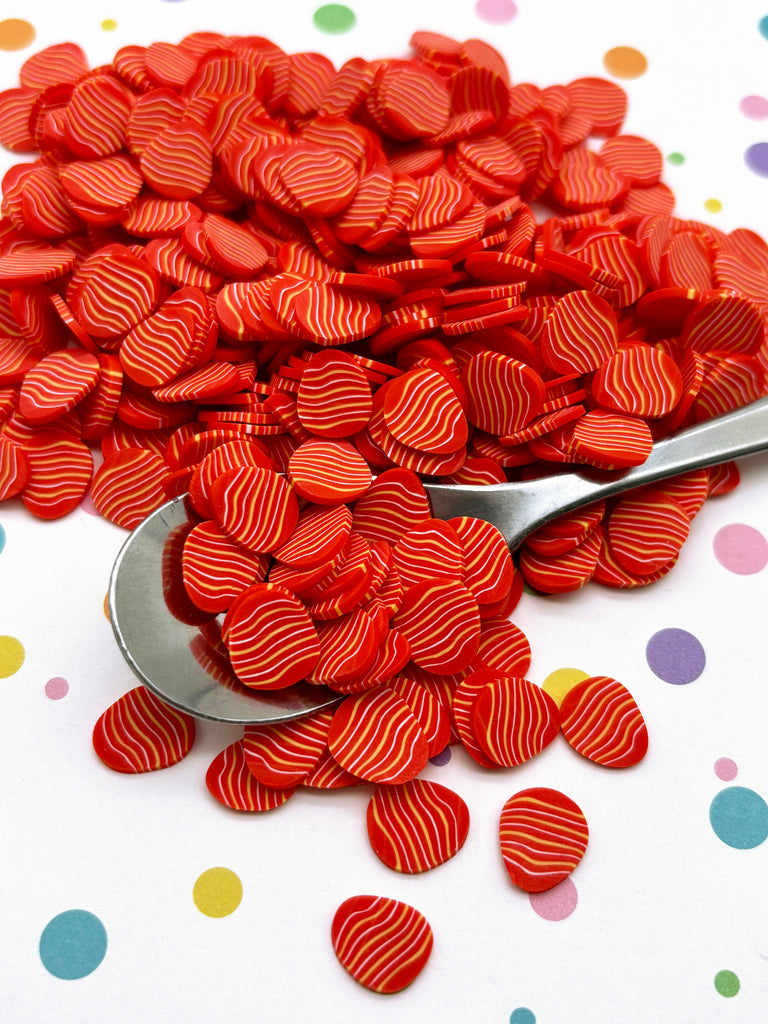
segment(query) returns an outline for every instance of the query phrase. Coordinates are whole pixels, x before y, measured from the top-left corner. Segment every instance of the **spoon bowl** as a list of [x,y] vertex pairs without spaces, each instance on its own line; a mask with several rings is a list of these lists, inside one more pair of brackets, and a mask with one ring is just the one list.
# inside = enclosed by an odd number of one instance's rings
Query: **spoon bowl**
[[[182,584],[181,559],[184,538],[196,520],[184,495],[165,503],[134,530],[119,553],[112,570],[109,589],[110,618],[119,649],[138,678],[165,703],[199,718],[238,724],[284,722],[341,701],[340,695],[325,687],[302,683],[279,691],[258,691],[244,686],[231,671],[221,640],[218,619],[200,612],[187,597]],[[619,473],[594,475],[584,472],[564,473],[521,482],[484,486],[425,484],[435,517],[475,516],[495,524],[514,551],[531,531],[561,514],[614,495],[682,473],[768,450],[768,398],[700,424],[657,442],[644,464]]]

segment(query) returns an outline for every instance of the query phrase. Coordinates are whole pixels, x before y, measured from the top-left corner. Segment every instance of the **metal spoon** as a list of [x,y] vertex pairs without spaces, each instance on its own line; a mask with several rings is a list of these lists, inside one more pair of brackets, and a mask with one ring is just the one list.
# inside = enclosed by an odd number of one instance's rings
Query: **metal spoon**
[[[216,642],[217,623],[200,614],[187,599],[181,583],[180,558],[183,538],[192,525],[185,496],[168,501],[134,530],[117,556],[111,575],[109,594],[110,619],[120,650],[140,681],[167,703],[200,718],[233,723],[267,723],[291,719],[339,701],[339,695],[326,688],[304,683],[282,691],[260,692],[245,687],[234,676]],[[482,486],[426,484],[435,517],[445,519],[461,515],[480,517],[496,525],[513,550],[537,527],[563,513],[619,493],[685,472],[768,450],[768,397],[748,406],[704,422],[656,443],[646,463],[626,471],[597,477],[586,472],[570,472],[516,483]]]

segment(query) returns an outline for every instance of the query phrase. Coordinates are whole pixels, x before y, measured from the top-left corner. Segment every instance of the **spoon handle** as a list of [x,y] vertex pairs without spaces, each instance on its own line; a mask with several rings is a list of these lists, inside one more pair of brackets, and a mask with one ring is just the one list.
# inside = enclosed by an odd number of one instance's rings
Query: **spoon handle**
[[685,472],[714,465],[768,450],[768,397],[746,406],[702,422],[655,443],[647,461],[611,478],[596,479],[581,472],[565,473],[518,482],[481,487],[432,484],[427,486],[435,517],[446,519],[461,515],[471,515],[486,519],[498,527],[513,550],[536,528],[559,515],[590,503]]

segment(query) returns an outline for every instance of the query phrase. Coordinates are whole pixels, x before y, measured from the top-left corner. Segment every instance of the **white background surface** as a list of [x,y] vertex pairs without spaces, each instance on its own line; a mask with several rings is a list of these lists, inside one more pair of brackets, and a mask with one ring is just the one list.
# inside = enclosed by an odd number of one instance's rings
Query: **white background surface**
[[[426,774],[457,790],[469,804],[472,823],[466,846],[454,860],[424,876],[396,876],[369,849],[364,822],[368,791],[299,792],[281,809],[254,817],[228,812],[209,797],[203,780],[209,761],[238,733],[201,723],[194,752],[175,768],[145,776],[122,776],[105,769],[92,751],[89,734],[98,715],[135,682],[118,651],[102,608],[112,562],[126,535],[81,509],[58,523],[38,523],[13,502],[0,507],[6,542],[0,556],[0,633],[21,639],[27,658],[18,673],[0,681],[0,1017],[6,1022],[200,1022],[286,1024],[505,1024],[516,1007],[528,1007],[539,1024],[645,1024],[650,1021],[759,1023],[768,1016],[768,844],[741,852],[719,841],[708,822],[709,803],[724,785],[712,771],[717,757],[731,757],[739,767],[737,782],[768,797],[766,666],[768,572],[738,577],[717,564],[711,542],[720,526],[740,521],[768,534],[768,460],[759,456],[742,465],[744,484],[732,495],[706,503],[674,572],[648,591],[618,593],[595,587],[556,600],[525,596],[513,617],[532,641],[534,683],[563,666],[617,677],[631,689],[647,720],[652,743],[646,760],[630,771],[610,773],[579,758],[561,739],[535,760],[511,772],[485,773],[455,748],[451,763]],[[632,45],[646,54],[650,66],[644,77],[622,83],[631,98],[627,128],[686,156],[684,165],[664,169],[682,215],[768,234],[768,182],[746,169],[745,147],[768,137],[768,122],[749,121],[737,108],[742,96],[768,92],[768,43],[756,28],[768,5],[646,2],[640,6],[590,0],[519,0],[517,18],[501,27],[480,20],[471,4],[356,0],[357,26],[344,36],[326,36],[312,25],[313,3],[90,1],[73,5],[33,2],[3,8],[2,17],[23,17],[38,29],[35,44],[20,53],[0,53],[0,89],[14,86],[18,68],[31,52],[57,41],[76,40],[98,65],[124,44],[168,40],[202,29],[267,36],[288,50],[319,49],[338,63],[350,56],[403,56],[412,30],[428,28],[461,38],[485,37],[506,55],[514,80],[551,84],[587,74],[604,75],[601,56],[613,46]],[[561,923],[542,920],[505,876],[496,839],[499,810],[511,793],[531,785],[559,787],[580,804],[590,825],[589,851],[573,876],[580,898],[575,912]],[[428,917],[436,934],[427,969],[410,988],[393,997],[374,996],[352,981],[335,960],[328,935],[337,904],[357,892],[381,893],[411,902]],[[104,962],[87,978],[63,982],[45,971],[37,951],[41,932],[52,916],[76,906],[99,916],[110,940]],[[670,686],[653,675],[644,658],[647,639],[666,626],[686,629],[700,639],[708,657],[704,674],[688,686]],[[231,916],[212,920],[195,909],[191,888],[203,870],[228,866],[243,880],[244,900]],[[713,978],[723,968],[738,974],[742,990],[731,1000],[716,993]],[[71,689],[63,700],[46,699],[44,684],[55,675],[67,678]],[[708,215],[702,203],[719,198],[723,211]],[[106,17],[119,25],[109,33],[99,27]]]

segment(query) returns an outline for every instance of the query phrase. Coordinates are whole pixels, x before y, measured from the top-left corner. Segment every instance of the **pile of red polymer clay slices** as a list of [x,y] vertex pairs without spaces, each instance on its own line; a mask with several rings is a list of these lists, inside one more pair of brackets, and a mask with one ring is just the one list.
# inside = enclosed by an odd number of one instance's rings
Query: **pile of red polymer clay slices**
[[[0,247],[0,500],[17,497],[41,520],[65,516],[89,495],[102,516],[130,530],[168,499],[185,495],[191,519],[170,553],[199,628],[197,658],[216,677],[260,690],[279,690],[303,680],[335,689],[340,704],[289,723],[252,727],[215,758],[206,778],[212,796],[235,811],[265,811],[283,804],[298,787],[372,786],[366,821],[372,849],[393,870],[412,874],[435,868],[460,851],[469,829],[469,810],[460,795],[420,776],[451,742],[488,770],[513,769],[563,735],[579,754],[611,769],[640,762],[649,744],[642,714],[625,685],[607,675],[582,679],[559,701],[527,679],[531,646],[510,618],[525,585],[549,595],[575,590],[592,580],[611,587],[643,587],[671,570],[701,503],[739,483],[735,465],[696,471],[556,519],[528,537],[515,564],[496,528],[471,517],[433,519],[423,482],[485,484],[524,479],[580,466],[612,470],[643,464],[655,439],[768,394],[768,244],[748,229],[730,232],[675,217],[657,146],[621,131],[628,101],[616,83],[594,77],[546,87],[512,82],[502,56],[486,42],[416,32],[410,57],[333,64],[319,53],[289,54],[264,38],[195,33],[179,42],[123,47],[111,63],[91,70],[76,44],[54,45],[25,61],[18,87],[0,93],[0,143],[14,152],[39,155],[4,175]],[[432,952],[432,929],[418,910],[390,898],[360,895],[339,906],[330,933],[339,960],[356,980],[377,992],[395,992],[414,980]],[[588,831],[581,809],[565,794],[542,787],[515,792],[500,812],[498,845],[512,883],[540,892],[567,878],[586,850]],[[194,742],[194,721],[137,686],[104,712],[94,728],[94,747],[105,764],[121,772],[150,771],[179,762]],[[362,935],[377,936],[377,956],[366,956]]]

